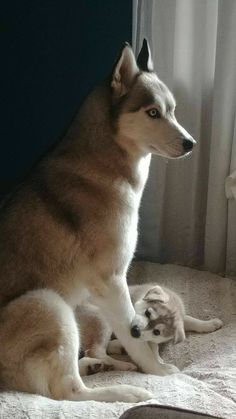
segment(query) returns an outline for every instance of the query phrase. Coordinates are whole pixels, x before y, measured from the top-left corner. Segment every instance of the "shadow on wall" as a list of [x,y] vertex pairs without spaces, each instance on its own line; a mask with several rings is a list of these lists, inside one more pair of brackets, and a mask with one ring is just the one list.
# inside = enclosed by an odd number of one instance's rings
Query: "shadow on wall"
[[1,50],[1,66],[3,85],[1,92],[3,107],[1,111],[1,118],[0,189],[0,197],[19,181],[36,160],[59,138],[65,130],[82,100],[95,84],[106,76],[110,71],[118,51],[125,40],[131,41],[132,29],[132,0],[123,0],[118,2],[106,0],[99,2],[95,0],[72,0],[68,3],[62,0],[50,0],[46,2],[26,0],[22,2],[6,3],[1,14],[0,30],[3,43]]

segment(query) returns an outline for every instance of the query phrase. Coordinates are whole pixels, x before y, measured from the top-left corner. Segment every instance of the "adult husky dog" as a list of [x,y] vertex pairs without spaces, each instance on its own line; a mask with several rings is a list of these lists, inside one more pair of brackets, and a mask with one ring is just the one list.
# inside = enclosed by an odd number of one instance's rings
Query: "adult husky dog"
[[136,61],[130,45],[124,46],[110,78],[94,90],[85,101],[64,138],[38,165],[25,182],[2,204],[0,216],[0,282],[1,290],[0,335],[0,380],[3,388],[39,393],[57,399],[113,401],[117,400],[133,402],[147,399],[151,396],[146,390],[131,386],[120,386],[90,389],[85,386],[79,374],[78,365],[79,338],[73,308],[78,303],[91,294],[103,311],[116,335],[133,360],[145,373],[164,374],[174,372],[161,366],[146,342],[131,337],[131,325],[137,329],[138,324],[126,282],[126,273],[136,246],[139,203],[148,174],[151,153],[173,158],[178,158],[190,152],[194,144],[192,137],[179,125],[174,116],[175,102],[171,93],[153,71],[151,56],[146,40]]

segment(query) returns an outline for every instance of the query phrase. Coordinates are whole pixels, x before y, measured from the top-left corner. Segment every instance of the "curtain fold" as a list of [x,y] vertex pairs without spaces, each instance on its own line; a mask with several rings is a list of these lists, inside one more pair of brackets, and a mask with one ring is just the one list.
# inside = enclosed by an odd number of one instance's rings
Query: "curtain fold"
[[140,214],[140,237],[138,251],[138,257],[161,262],[179,263],[191,266],[204,267],[214,272],[236,275],[236,201],[232,198],[227,199],[225,192],[225,183],[227,178],[236,168],[236,137],[235,132],[236,88],[236,0],[133,0],[133,41],[135,52],[139,50],[144,36],[148,38],[153,54],[154,66],[159,76],[173,91],[177,100],[177,119],[193,136],[199,142],[191,158],[167,162],[160,158],[153,156],[149,180],[143,196]]

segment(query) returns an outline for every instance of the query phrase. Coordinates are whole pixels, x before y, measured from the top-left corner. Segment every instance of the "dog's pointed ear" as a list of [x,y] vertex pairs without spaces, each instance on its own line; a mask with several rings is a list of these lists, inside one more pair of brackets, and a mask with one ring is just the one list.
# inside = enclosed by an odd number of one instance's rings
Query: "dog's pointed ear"
[[127,93],[131,85],[134,78],[139,71],[139,69],[137,65],[136,60],[131,47],[128,43],[126,43],[122,50],[120,55],[116,63],[113,71],[112,76],[111,86],[115,97],[121,97]]
[[143,300],[148,301],[156,301],[165,304],[167,304],[169,300],[169,295],[164,291],[162,287],[158,286],[155,286],[148,291],[144,297]]
[[137,63],[140,70],[145,71],[153,71],[154,68],[151,53],[150,48],[147,40],[144,38],[142,47],[137,58]]

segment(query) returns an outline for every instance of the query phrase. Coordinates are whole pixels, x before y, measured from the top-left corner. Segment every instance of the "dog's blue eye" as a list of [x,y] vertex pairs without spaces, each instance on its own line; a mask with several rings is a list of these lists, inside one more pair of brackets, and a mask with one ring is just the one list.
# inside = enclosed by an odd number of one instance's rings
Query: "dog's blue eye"
[[161,116],[160,112],[157,110],[159,109],[153,108],[146,111],[146,113],[147,113],[149,117],[154,118],[160,118]]
[[154,329],[153,332],[153,333],[155,336],[159,336],[160,335],[160,331],[158,329]]

